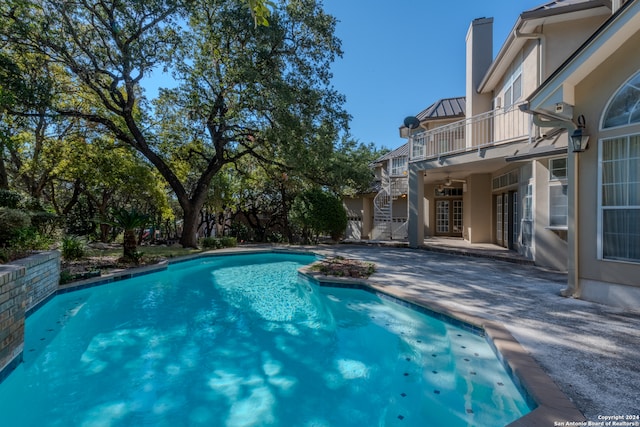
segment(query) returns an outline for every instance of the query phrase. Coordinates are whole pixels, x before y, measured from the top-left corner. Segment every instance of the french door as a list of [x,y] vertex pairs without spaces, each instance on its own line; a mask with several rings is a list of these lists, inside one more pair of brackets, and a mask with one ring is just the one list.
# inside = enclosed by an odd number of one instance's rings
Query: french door
[[511,249],[516,249],[516,245],[518,241],[519,228],[518,205],[518,201],[517,190],[495,195],[495,240],[498,245]]
[[463,203],[462,199],[436,199],[435,224],[435,234],[441,236],[462,237],[463,225]]

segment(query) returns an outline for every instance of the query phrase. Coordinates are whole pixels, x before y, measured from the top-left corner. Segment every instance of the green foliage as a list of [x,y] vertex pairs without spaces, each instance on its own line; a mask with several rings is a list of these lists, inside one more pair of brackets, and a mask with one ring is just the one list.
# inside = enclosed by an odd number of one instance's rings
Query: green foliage
[[4,207],[12,209],[17,209],[19,204],[23,197],[18,192],[10,190],[0,190],[0,207]]
[[25,252],[37,250],[48,250],[54,241],[50,237],[40,234],[34,227],[19,228],[10,242],[10,245]]
[[376,159],[385,153],[386,149],[380,150],[376,148],[373,144],[364,144],[351,140],[345,139],[336,149],[332,155],[327,160],[325,164],[325,185],[329,186],[334,192],[338,194],[351,196],[368,192],[370,190],[374,177],[371,163]]
[[30,227],[31,221],[29,214],[22,210],[8,208],[0,208],[0,245],[9,244],[15,239],[16,239],[21,231]]
[[206,249],[218,249],[222,248],[222,244],[220,240],[220,239],[213,237],[206,237],[201,240],[201,246]]
[[128,259],[131,261],[135,264],[138,265],[141,263],[144,255],[144,252],[143,252],[135,250],[130,253]]
[[142,254],[136,250],[137,246],[137,239],[134,230],[142,228],[149,222],[149,216],[142,213],[134,209],[129,210],[122,208],[113,212],[113,216],[116,225],[124,230],[123,245],[123,259],[126,261],[132,261],[138,265],[142,257]]
[[206,249],[218,249],[237,246],[237,238],[228,236],[226,237],[217,238],[215,237],[206,237],[201,240],[201,246]]
[[306,242],[311,235],[317,243],[319,235],[329,235],[333,240],[337,241],[343,235],[348,223],[347,215],[341,200],[335,196],[319,189],[312,189],[304,192],[296,198],[292,207],[292,219],[303,231],[303,238]]
[[62,241],[62,255],[65,260],[75,260],[82,259],[86,254],[86,248],[85,244],[83,240],[77,236],[69,235],[71,236],[65,236]]
[[128,210],[124,208],[114,210],[113,215],[114,220],[114,224],[126,231],[128,230],[132,230],[143,227],[147,224],[149,220],[149,216],[140,212],[135,209]]

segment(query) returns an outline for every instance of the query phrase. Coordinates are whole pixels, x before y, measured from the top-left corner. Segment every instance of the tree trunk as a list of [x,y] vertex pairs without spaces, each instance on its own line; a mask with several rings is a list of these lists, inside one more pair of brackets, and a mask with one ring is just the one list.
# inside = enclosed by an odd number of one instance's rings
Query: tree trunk
[[134,229],[127,229],[124,231],[123,252],[123,258],[134,261],[136,260],[136,255],[137,241]]
[[179,243],[186,248],[198,248],[197,231],[199,223],[200,205],[196,208],[193,203],[189,203],[189,205],[186,209],[183,205],[183,228]]
[[1,143],[0,146],[0,190],[9,190],[8,174],[7,173],[5,165],[5,161],[3,155],[4,151],[4,147]]

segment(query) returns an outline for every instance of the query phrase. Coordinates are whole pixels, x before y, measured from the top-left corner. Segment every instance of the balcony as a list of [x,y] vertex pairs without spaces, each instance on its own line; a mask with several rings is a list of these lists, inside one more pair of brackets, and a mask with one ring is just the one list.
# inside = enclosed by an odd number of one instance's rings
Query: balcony
[[463,153],[481,149],[496,145],[522,140],[529,137],[532,124],[531,116],[520,111],[516,104],[506,109],[500,108],[414,135],[411,139],[410,156],[410,161],[417,161],[438,158],[449,155]]

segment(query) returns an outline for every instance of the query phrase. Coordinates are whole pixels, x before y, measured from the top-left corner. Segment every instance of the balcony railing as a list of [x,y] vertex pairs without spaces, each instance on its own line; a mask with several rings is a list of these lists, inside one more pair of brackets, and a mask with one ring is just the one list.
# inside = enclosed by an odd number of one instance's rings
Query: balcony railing
[[531,115],[523,113],[515,104],[507,109],[497,109],[417,134],[411,138],[410,161],[438,158],[443,156],[477,150],[494,145],[520,140],[529,136],[532,124]]

